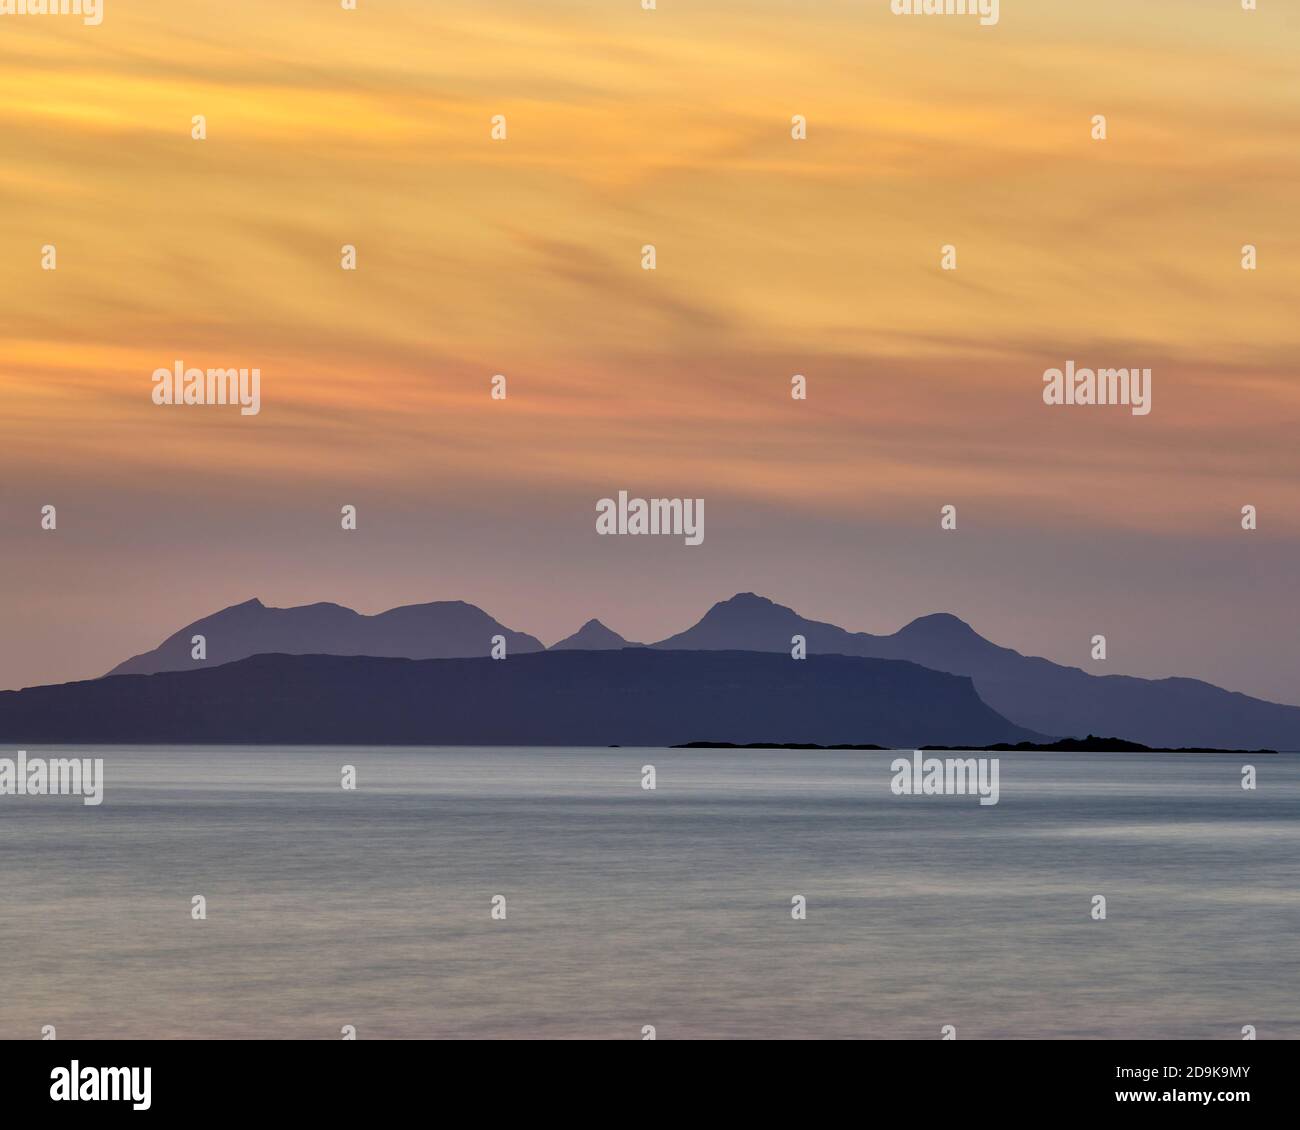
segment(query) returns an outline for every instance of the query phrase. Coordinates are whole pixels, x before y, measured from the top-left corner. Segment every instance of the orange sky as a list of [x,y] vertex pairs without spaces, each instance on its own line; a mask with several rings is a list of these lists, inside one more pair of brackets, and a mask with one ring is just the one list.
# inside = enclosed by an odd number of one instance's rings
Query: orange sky
[[[0,469],[4,469],[0,687],[95,674],[223,602],[334,599],[368,611],[415,600],[462,597],[549,641],[597,614],[630,636],[665,636],[738,588],[753,588],[849,627],[891,631],[912,615],[947,608],[1005,644],[1084,664],[1079,636],[1118,618],[1132,631],[1112,670],[1200,676],[1297,702],[1294,587],[1300,531],[1296,295],[1300,293],[1299,13],[1277,2],[1247,14],[1230,0],[1004,2],[996,28],[962,17],[892,17],[887,2],[666,1],[647,13],[634,0],[444,3],[363,0],[355,13],[324,2],[170,4],[107,0],[100,28],[66,17],[0,17]],[[622,489],[708,499],[706,546],[603,544],[590,537],[594,499]],[[1154,369],[1153,414],[1043,406],[1041,372],[1066,362]],[[155,407],[149,374],[180,359],[197,366],[260,366],[262,414]],[[959,505],[961,544],[932,541],[942,503]],[[362,507],[355,541],[340,543],[336,514],[345,501]],[[1244,502],[1260,507],[1261,530],[1244,536],[1235,518]],[[1054,564],[1065,591],[1037,594],[1033,578]],[[38,530],[43,504],[59,505],[60,530]],[[809,376],[808,402],[789,399],[793,372]],[[1259,245],[1260,270],[1240,270],[1242,244]],[[342,244],[358,247],[359,271],[338,269]],[[493,373],[508,375],[508,401],[488,398]],[[939,270],[941,245],[957,246],[958,270]],[[808,117],[808,141],[790,139],[791,115]],[[190,139],[191,115],[207,115],[208,140]],[[640,270],[642,244],[657,246],[658,270]],[[1108,141],[1088,136],[1096,113],[1108,115]],[[506,115],[508,140],[490,140],[492,115]],[[40,270],[45,243],[57,246],[58,271]]]

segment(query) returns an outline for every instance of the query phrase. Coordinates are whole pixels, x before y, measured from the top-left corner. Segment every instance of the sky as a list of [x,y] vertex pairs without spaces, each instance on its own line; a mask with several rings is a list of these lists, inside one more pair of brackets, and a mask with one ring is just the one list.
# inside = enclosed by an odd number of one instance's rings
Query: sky
[[[1191,675],[1274,700],[1300,704],[1300,371],[1300,219],[1300,9],[1268,0],[1249,13],[1233,0],[1003,0],[996,27],[962,16],[893,16],[886,0],[665,0],[648,12],[636,0],[308,3],[106,1],[101,27],[67,16],[0,16],[0,688],[95,677],[198,617],[254,596],[278,606],[330,600],[370,613],[401,604],[461,598],[550,643],[594,616],[633,640],[680,632],[717,600],[750,590],[851,629],[888,632],[927,612],[952,611],[995,642],[1103,674]],[[705,540],[597,536],[595,502],[624,488],[635,496],[705,498]],[[1067,363],[1152,369],[1152,411],[1043,404],[1043,371]],[[260,368],[262,411],[154,405],[151,373],[175,364]],[[957,506],[957,530],[940,530],[941,506]],[[340,270],[342,245],[357,247],[357,271]],[[357,506],[357,530],[341,530],[341,506]],[[1089,658],[1096,633],[1109,640],[1104,664]],[[807,400],[791,399],[791,375],[807,377]],[[1246,243],[1258,247],[1258,270],[1241,270]],[[1241,529],[1242,506],[1257,507],[1258,529]],[[506,400],[489,396],[494,374],[507,376]],[[791,138],[792,115],[807,118],[807,140]],[[40,528],[44,505],[56,506],[57,530]]]

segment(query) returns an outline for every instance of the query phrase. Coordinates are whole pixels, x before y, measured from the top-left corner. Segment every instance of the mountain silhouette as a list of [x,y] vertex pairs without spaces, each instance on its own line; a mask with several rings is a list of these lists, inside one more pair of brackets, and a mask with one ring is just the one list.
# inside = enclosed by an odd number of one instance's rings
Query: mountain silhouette
[[[977,694],[998,715],[1037,734],[1063,738],[1110,732],[1152,747],[1267,748],[1300,751],[1300,707],[1272,703],[1189,678],[1146,679],[1116,675],[1096,675],[991,643],[954,614],[941,613],[919,617],[891,635],[851,632],[833,624],[805,619],[792,609],[747,591],[715,604],[693,627],[650,646],[652,650],[790,652],[792,635],[805,637],[809,656],[836,655],[907,661],[938,672],[971,678]],[[545,650],[534,636],[512,631],[475,606],[457,601],[410,605],[369,617],[330,602],[279,610],[252,600],[223,610],[181,629],[152,651],[119,664],[109,675],[192,671],[263,654],[370,656],[417,659],[482,657],[488,655],[493,635],[504,636],[510,658]],[[613,651],[637,647],[593,619],[549,651]],[[206,637],[206,660],[192,659],[192,636]],[[817,740],[803,733],[789,740],[810,743]],[[737,741],[732,734],[714,733],[719,740]],[[684,741],[712,736],[695,733]],[[769,733],[756,740],[777,740]]]
[[350,656],[265,654],[224,664],[148,675],[128,675],[0,693],[0,741],[8,745],[146,743],[666,746],[702,739],[750,742],[874,743],[891,748],[1019,742],[1043,737],[1006,721],[979,699],[970,680],[904,662],[817,654],[805,660],[754,651],[667,651],[627,648],[599,652],[571,650],[516,654],[498,662],[489,658],[416,660]]
[[945,613],[920,617],[888,637],[848,631],[832,624],[804,619],[791,609],[748,591],[714,605],[692,628],[650,646],[657,649],[735,649],[790,652],[792,635],[804,635],[809,655],[838,654],[912,661],[931,669],[970,677],[984,702],[1009,720],[1042,733],[1071,737],[1111,732],[1153,747],[1269,748],[1300,751],[1300,707],[1272,703],[1189,678],[1146,679],[1117,675],[1098,675],[1019,653],[986,640],[958,617]]
[[593,618],[585,623],[578,631],[550,646],[549,650],[612,650],[627,647],[640,647],[645,645],[630,642],[604,625],[598,620]]
[[194,670],[192,636],[201,634],[206,641],[206,665],[225,663],[264,653],[358,655],[420,659],[489,656],[495,634],[505,637],[508,655],[544,650],[542,643],[533,636],[509,630],[476,606],[458,600],[403,606],[370,617],[331,602],[284,608],[269,608],[256,598],[225,609],[185,626],[151,651],[124,661],[108,673],[112,675]]

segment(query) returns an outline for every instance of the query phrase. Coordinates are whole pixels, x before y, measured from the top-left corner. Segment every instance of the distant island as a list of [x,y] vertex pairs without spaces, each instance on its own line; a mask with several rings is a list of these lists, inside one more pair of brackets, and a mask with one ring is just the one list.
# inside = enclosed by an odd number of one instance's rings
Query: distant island
[[897,748],[978,738],[984,742],[1046,739],[1050,736],[1018,726],[991,709],[978,696],[970,680],[903,661],[819,654],[800,661],[775,653],[744,651],[674,651],[629,647],[615,650],[552,650],[521,653],[499,661],[488,657],[423,659],[358,656],[266,654],[184,671],[114,675],[82,682],[0,693],[0,744],[128,744],[594,746],[668,747],[712,730],[740,741],[810,739],[831,745],[868,732]]
[[[1253,754],[1278,754],[1276,749],[1227,749],[1203,747],[1154,747],[1116,738],[1104,738],[1090,735],[1082,739],[1067,738],[1050,742],[1036,742],[998,743],[990,745],[924,745],[917,748],[925,751],[990,752],[1083,752]],[[809,743],[749,743],[741,744],[726,742],[692,741],[672,748],[819,750],[853,750],[878,751],[896,748],[872,744],[849,744],[821,745]]]
[[[535,656],[602,655],[630,673],[635,667],[613,657],[639,653],[759,653],[781,658],[790,668],[790,690],[820,681],[796,674],[792,649],[802,648],[810,660],[838,656],[906,663],[970,681],[975,696],[1015,732],[989,733],[983,724],[967,729],[944,723],[938,698],[918,712],[914,701],[897,713],[925,724],[913,726],[903,744],[947,741],[948,732],[979,743],[1046,740],[1090,734],[1123,734],[1150,749],[1220,750],[1243,747],[1300,751],[1300,707],[1266,701],[1189,678],[1148,679],[1108,673],[1106,663],[1067,667],[990,642],[954,614],[937,613],[916,618],[890,635],[875,635],[805,618],[792,609],[750,591],[716,602],[692,627],[658,640],[636,645],[595,618],[549,648],[535,636],[512,629],[473,604],[453,600],[406,606],[367,616],[330,602],[276,609],[254,599],[217,611],[180,628],[151,650],[117,663],[108,676],[186,675],[185,682],[162,681],[169,694],[199,697],[194,736],[241,732],[240,724],[209,718],[205,697],[211,684],[187,678],[259,656],[338,656],[424,660],[470,660],[487,657],[497,642],[510,657],[505,667]],[[348,730],[371,742],[402,729],[413,740],[431,740],[445,734],[484,743],[507,728],[515,740],[542,745],[584,728],[596,744],[627,743],[676,730],[675,742],[710,733],[741,744],[753,737],[828,742],[851,740],[862,734],[891,743],[899,727],[828,734],[822,730],[729,725],[731,714],[719,714],[690,729],[667,725],[555,726],[544,702],[534,726],[499,727],[491,703],[481,700],[483,725],[369,725],[365,701],[357,702]],[[21,692],[26,701],[0,700],[0,736],[78,734],[90,742],[149,730],[128,720],[135,695],[149,693],[117,682],[124,695],[120,720],[97,701],[91,713],[77,715],[95,696],[83,686],[60,697],[40,687]],[[646,700],[668,670],[646,668],[647,685],[620,684],[629,710],[654,712]],[[267,706],[280,693],[268,668],[258,673],[271,682],[244,681],[238,691]],[[261,720],[241,728],[250,735],[278,728]],[[294,725],[285,730],[315,734],[323,727]],[[687,674],[693,666],[680,658],[667,663]],[[328,693],[350,693],[342,676]],[[180,718],[158,731],[185,732]],[[544,661],[532,669],[576,670]],[[667,722],[673,709],[668,698],[658,708]],[[566,709],[588,709],[570,695]],[[594,693],[604,693],[598,680],[584,684]],[[305,704],[284,703],[290,717]]]
[[889,635],[872,635],[809,619],[752,592],[715,603],[692,627],[657,641],[635,644],[594,618],[550,647],[464,601],[438,601],[366,615],[330,602],[276,609],[252,598],[181,627],[151,650],[125,659],[99,679],[0,692],[0,743],[51,743],[678,746],[706,733],[727,739],[713,748],[962,749],[1016,752],[1300,752],[1300,707],[1264,701],[1189,678],[1144,679],[1061,665],[996,645],[951,613],[924,615]]

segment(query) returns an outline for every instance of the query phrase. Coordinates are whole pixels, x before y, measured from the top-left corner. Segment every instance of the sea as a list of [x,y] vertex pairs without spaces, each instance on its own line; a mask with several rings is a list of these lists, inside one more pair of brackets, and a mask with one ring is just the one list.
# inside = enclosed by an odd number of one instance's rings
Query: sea
[[[27,756],[103,758],[104,803],[87,807],[78,796],[0,796],[0,1038],[476,1038],[1011,1039],[1108,1038],[1226,1040],[1300,1038],[1300,756],[1001,753],[997,805],[969,796],[898,795],[890,788],[898,752],[674,749],[31,747]],[[1255,789],[1241,787],[1246,765],[1255,766]]]

